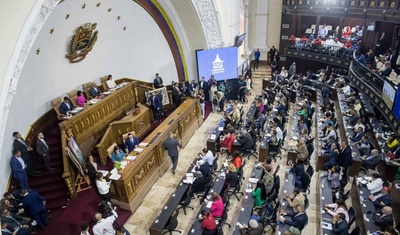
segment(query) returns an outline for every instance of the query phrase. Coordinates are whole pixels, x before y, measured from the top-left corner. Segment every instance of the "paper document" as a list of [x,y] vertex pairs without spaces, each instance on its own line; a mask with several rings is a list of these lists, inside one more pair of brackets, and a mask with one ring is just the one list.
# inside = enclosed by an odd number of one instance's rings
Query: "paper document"
[[250,189],[246,188],[245,191],[247,193],[251,193],[252,191],[252,189]]
[[218,127],[219,132],[220,131],[223,131],[224,129],[224,127]]
[[141,148],[136,148],[133,150],[140,153],[143,149]]
[[150,144],[143,142],[138,145],[142,147],[146,147]]
[[99,170],[97,171],[103,174],[103,176],[106,176],[109,172],[110,171],[103,170]]
[[210,139],[215,140],[216,139],[216,135],[215,134],[211,134]]
[[120,175],[117,173],[118,174],[114,174],[109,177],[109,179],[113,180],[117,180],[122,176]]
[[254,178],[249,178],[249,182],[252,183],[257,183],[259,180],[260,179]]
[[136,160],[136,156],[127,156],[126,159],[129,160],[135,161]]
[[213,203],[212,201],[208,201],[207,206],[205,207],[210,208],[211,208],[211,207]]
[[332,224],[327,222],[322,222],[322,228],[330,230],[332,230]]

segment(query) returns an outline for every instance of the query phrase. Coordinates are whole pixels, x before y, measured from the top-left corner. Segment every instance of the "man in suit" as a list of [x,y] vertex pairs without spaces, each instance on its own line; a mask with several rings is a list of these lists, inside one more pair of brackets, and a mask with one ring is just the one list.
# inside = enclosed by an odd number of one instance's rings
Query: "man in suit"
[[33,161],[31,160],[31,156],[30,152],[34,150],[24,141],[24,140],[19,132],[13,132],[14,141],[13,144],[13,149],[19,151],[20,151],[21,155],[22,158],[25,163],[26,167],[26,172],[27,170],[28,175],[35,177],[40,173],[39,171],[35,171],[33,164]]
[[49,161],[50,157],[49,152],[49,148],[45,140],[44,141],[44,137],[43,133],[39,133],[37,136],[36,147],[36,151],[39,156],[43,159],[46,170],[51,173],[54,173],[56,170],[50,166],[50,162]]
[[[308,221],[308,217],[304,210],[304,207],[300,205],[298,205],[295,209],[295,211],[293,212],[285,212],[281,211],[280,216],[281,214],[281,218],[279,220],[280,222],[288,225],[298,229],[300,231],[302,231]],[[292,217],[291,218],[291,220],[286,219],[284,216]]]
[[348,145],[347,141],[342,141],[340,150],[339,151],[337,158],[338,156],[338,165],[341,167],[343,167],[343,177],[346,177],[347,179],[347,173],[348,169],[352,164],[352,156],[351,149]]
[[335,216],[333,216],[332,221],[332,231],[337,235],[348,235],[349,233],[348,234],[349,227],[347,222],[345,218],[346,218],[345,214],[341,213],[340,213]]
[[390,62],[385,62],[384,66],[385,66],[383,70],[382,71],[378,73],[381,76],[387,77],[391,74],[392,70]]
[[241,135],[236,138],[239,143],[241,144],[241,149],[239,150],[243,153],[247,153],[245,152],[252,150],[254,145],[253,139],[249,133],[245,130],[243,129],[241,133]]
[[64,101],[60,104],[59,111],[60,113],[66,115],[70,115],[70,111],[74,108],[68,97],[64,97],[63,100]]
[[180,90],[177,82],[174,82],[172,88],[172,95],[173,103],[177,109],[178,105],[179,106],[181,101],[180,100],[182,94]]
[[19,235],[25,235],[31,234],[31,228],[30,223],[31,219],[29,218],[23,217],[10,212],[7,208],[4,207],[0,209],[1,219],[1,221],[8,224],[4,227],[10,231],[14,232],[17,230],[16,234]]
[[208,100],[209,96],[209,92],[208,92],[209,90],[207,82],[205,80],[204,76],[202,76],[200,82],[199,80],[198,88],[199,90],[203,90],[205,98],[205,100]]
[[28,192],[26,189],[21,189],[20,193],[23,198],[21,202],[25,210],[29,211],[30,217],[36,221],[39,229],[43,229],[47,224],[47,212],[45,206],[47,200],[43,197],[37,193],[33,191]]
[[155,92],[151,92],[151,96],[148,99],[148,104],[151,106],[153,114],[154,122],[156,122],[161,121],[162,115],[162,103],[159,97],[160,96],[157,96]]
[[134,131],[132,135],[132,133],[128,133],[128,137],[125,140],[125,152],[128,154],[136,148],[139,144],[138,138],[135,136],[135,132]]
[[179,154],[178,147],[182,148],[182,145],[174,138],[174,134],[171,132],[169,133],[169,137],[164,143],[164,149],[168,151],[168,155],[169,155],[173,164],[172,170],[171,170],[173,174],[175,174],[175,170],[177,166],[178,158]]
[[373,170],[377,164],[381,161],[381,158],[378,150],[376,149],[372,149],[370,155],[368,156],[363,156],[361,157],[362,163],[362,168],[365,168],[365,170],[371,169]]
[[376,196],[370,195],[368,198],[372,201],[374,205],[376,210],[379,210],[386,206],[390,206],[392,202],[392,199],[390,194],[391,190],[392,189],[388,186],[384,186],[379,194],[375,195]]
[[263,234],[264,230],[264,227],[262,223],[259,223],[255,220],[253,219],[249,221],[249,226],[248,226],[245,224],[241,226],[240,227],[240,234],[243,235],[259,235]]
[[21,151],[13,149],[13,158],[12,156],[10,162],[13,173],[13,177],[17,179],[18,182],[21,189],[29,189],[28,183],[28,179],[27,175],[26,168],[27,167],[24,161],[21,157]]
[[393,226],[393,221],[392,208],[388,206],[384,206],[381,211],[375,211],[374,214],[373,219],[375,224],[381,227],[381,231],[385,231],[383,230],[388,226]]
[[102,92],[100,90],[95,82],[93,82],[89,90],[89,93],[91,97],[97,99],[101,99],[103,96]]
[[154,79],[154,84],[153,82],[154,88],[155,88],[157,89],[163,87],[163,81],[161,77],[160,77],[158,73],[156,73],[156,77]]

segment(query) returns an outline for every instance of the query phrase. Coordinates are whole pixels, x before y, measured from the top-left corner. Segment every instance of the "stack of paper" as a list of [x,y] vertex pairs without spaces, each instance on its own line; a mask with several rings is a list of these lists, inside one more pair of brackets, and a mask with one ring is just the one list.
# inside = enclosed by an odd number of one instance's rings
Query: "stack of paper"
[[211,134],[210,139],[215,140],[216,139],[216,135],[215,134]]
[[140,152],[144,150],[141,148],[136,148],[133,150],[140,153]]
[[136,156],[127,156],[126,159],[129,160],[135,161],[136,160]]
[[257,183],[259,180],[260,179],[254,178],[249,178],[249,182],[252,183]]
[[103,174],[103,176],[106,176],[109,172],[110,171],[103,170],[99,170],[97,171]]
[[146,147],[150,144],[143,142],[138,145],[142,147]]

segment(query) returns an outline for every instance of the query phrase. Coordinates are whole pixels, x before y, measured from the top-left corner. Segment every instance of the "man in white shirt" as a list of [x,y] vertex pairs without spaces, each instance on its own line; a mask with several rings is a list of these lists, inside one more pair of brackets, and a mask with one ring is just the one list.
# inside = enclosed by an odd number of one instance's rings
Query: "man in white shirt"
[[100,213],[96,213],[95,216],[95,220],[98,222],[94,225],[93,230],[94,235],[115,235],[116,231],[114,230],[113,225],[113,224],[117,217],[118,219],[118,215],[116,212],[114,207],[114,210],[112,210],[112,215],[106,218],[102,218],[102,214]]
[[203,148],[202,151],[202,159],[210,165],[210,167],[213,166],[214,159],[214,155],[213,155],[212,151],[208,150],[207,148]]
[[278,142],[282,140],[283,138],[283,133],[281,129],[276,123],[272,123],[272,129],[276,131],[276,137]]

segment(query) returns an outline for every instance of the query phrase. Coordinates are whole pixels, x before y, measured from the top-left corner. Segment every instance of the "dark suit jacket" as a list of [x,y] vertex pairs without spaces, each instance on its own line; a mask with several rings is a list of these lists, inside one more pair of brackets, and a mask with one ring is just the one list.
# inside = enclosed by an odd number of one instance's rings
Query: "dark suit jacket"
[[13,173],[14,178],[21,179],[23,179],[27,177],[27,173],[25,169],[22,169],[22,165],[21,164],[16,157],[12,156],[10,162]]
[[390,206],[392,201],[391,196],[390,194],[385,194],[381,196],[382,197],[376,198],[373,202],[373,203],[376,209],[380,209],[384,207],[385,206]]
[[37,139],[36,144],[36,151],[39,155],[44,156],[44,155],[49,156],[49,150],[47,146],[46,148],[46,145],[39,139]]
[[349,229],[349,228],[348,224],[346,220],[344,220],[339,222],[333,223],[332,224],[333,232],[337,235],[349,235],[348,231]]
[[162,108],[162,103],[159,97],[159,96],[156,95],[154,99],[153,100],[153,96],[150,96],[148,100],[148,102],[150,105],[151,106],[157,109]]
[[22,139],[21,140],[26,143],[26,146],[20,142],[19,140],[15,139],[14,140],[13,145],[13,149],[21,152],[22,155],[29,154],[28,148],[27,145],[28,146],[26,142]]
[[342,167],[347,168],[352,165],[352,156],[351,149],[348,145],[343,151],[341,149],[338,155],[338,165]]
[[7,228],[12,231],[13,231],[15,227],[20,227],[20,225],[25,224],[29,224],[28,221],[24,220],[24,218],[23,217],[10,212],[10,216],[16,220],[14,220],[8,217],[2,216],[1,217],[1,221],[7,223]]
[[101,91],[100,90],[97,86],[96,88],[98,89],[93,88],[95,87],[90,87],[89,92],[91,97],[95,97],[100,95]]
[[296,212],[290,212],[286,215],[291,217],[291,220],[285,220],[285,224],[292,226],[299,229],[300,231],[303,230],[303,229],[308,221],[308,217],[306,213],[305,213],[298,215],[300,213]]
[[155,88],[159,88],[162,87],[163,81],[161,77],[159,77],[160,81],[160,82],[156,79],[158,78],[154,78],[154,83],[153,83]]
[[208,89],[208,85],[206,81],[203,81],[203,85],[202,82],[201,80],[198,85],[200,91],[201,90],[207,91]]
[[33,218],[33,214],[34,215],[45,209],[44,204],[43,206],[43,201],[46,201],[46,199],[42,196],[37,193],[32,191],[25,195],[21,202],[26,210],[30,212],[29,213]]
[[379,154],[378,156],[374,157],[371,158],[363,161],[363,165],[367,168],[369,169],[373,169],[375,165],[379,163],[381,159],[380,158]]
[[139,145],[139,142],[137,137],[133,137],[133,142],[130,142],[132,141],[128,138],[126,138],[125,143],[125,149],[128,149],[128,153],[132,151],[135,147],[135,146]]
[[180,97],[179,91],[177,87],[174,86],[172,89],[172,95],[173,99],[179,99]]
[[60,105],[59,111],[61,112],[59,113],[66,114],[68,113],[66,112],[73,110],[73,104],[72,106],[71,102],[68,102],[70,106],[70,108],[68,108],[68,107],[63,101]]
[[392,71],[392,69],[393,68],[390,67],[386,68],[378,74],[381,74],[379,75],[385,76],[389,76]]
[[205,188],[206,182],[204,177],[199,177],[201,178],[196,178],[193,183],[192,188],[193,191],[191,192],[195,193],[204,192],[205,190]]
[[[373,219],[375,224],[381,227],[381,230],[384,231],[387,226],[393,226],[393,216],[391,215],[386,215],[381,218],[380,218],[382,214],[380,211],[375,211],[374,214]],[[376,215],[377,212],[381,214],[380,216]]]

